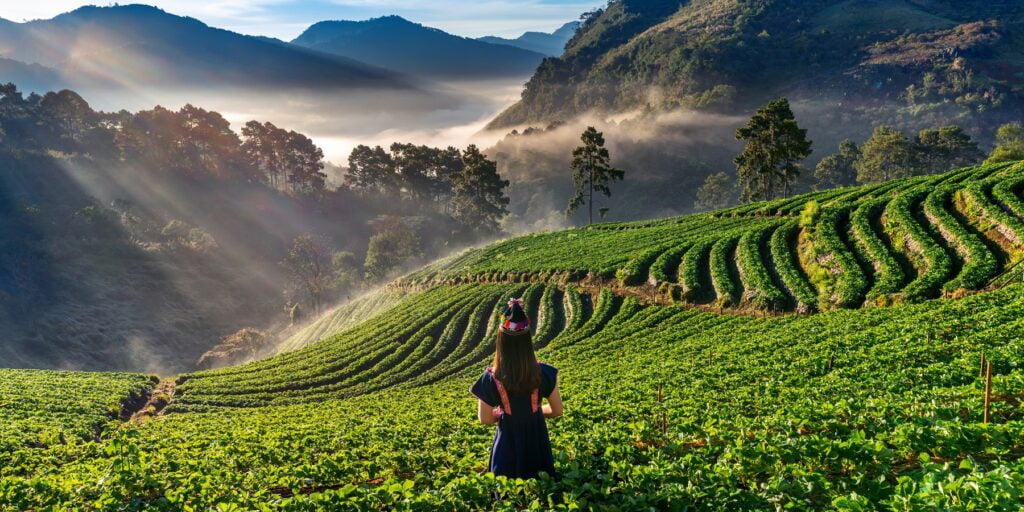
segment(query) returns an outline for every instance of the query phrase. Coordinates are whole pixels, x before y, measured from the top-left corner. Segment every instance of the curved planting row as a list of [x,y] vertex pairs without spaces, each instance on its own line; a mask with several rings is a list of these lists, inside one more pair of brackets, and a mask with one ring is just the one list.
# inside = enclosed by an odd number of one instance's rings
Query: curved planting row
[[797,222],[790,222],[779,227],[772,233],[769,242],[772,263],[775,265],[775,269],[789,293],[796,302],[796,310],[800,312],[810,312],[817,307],[817,293],[799,266],[796,256],[792,249],[796,237],[797,229]]
[[924,202],[924,213],[943,237],[959,253],[964,263],[955,277],[943,284],[943,291],[950,292],[958,290],[979,288],[989,281],[998,271],[998,261],[996,257],[976,234],[970,231],[946,209],[946,204],[951,200],[956,188],[949,186],[943,186],[929,193]]
[[918,270],[918,275],[903,289],[902,294],[905,299],[912,301],[934,297],[949,278],[953,268],[952,258],[917,218],[914,211],[922,199],[928,195],[928,188],[917,188],[905,192],[899,195],[888,204],[883,215],[884,225],[889,237],[903,249]]
[[866,201],[855,209],[850,216],[852,232],[856,247],[860,249],[865,259],[871,262],[874,270],[873,284],[866,294],[866,299],[870,301],[882,296],[898,292],[906,280],[906,276],[897,258],[890,245],[884,241],[874,224],[879,218],[889,201],[885,197]]
[[744,303],[761,310],[772,310],[785,308],[790,301],[788,296],[775,282],[762,256],[771,254],[761,246],[776,228],[772,227],[757,231],[748,231],[741,236],[738,243],[736,255],[739,271],[745,290],[743,298]]
[[[289,404],[356,396],[395,386],[414,386],[427,384],[481,363],[492,354],[499,315],[510,296],[522,295],[536,321],[535,344],[540,348],[563,336],[567,337],[578,331],[586,331],[595,317],[585,305],[591,299],[572,288],[564,293],[558,287],[535,284],[524,290],[525,285],[471,285],[435,288],[421,293],[433,300],[423,301],[411,296],[412,307],[397,306],[377,324],[408,324],[406,329],[377,329],[393,335],[380,338],[362,338],[362,348],[349,343],[352,336],[365,336],[368,330],[356,328],[297,352],[313,357],[313,362],[287,353],[289,363],[271,368],[262,378],[236,379],[237,375],[203,372],[187,376],[171,411],[183,411],[214,407],[248,407]],[[605,296],[597,311],[597,329],[604,325],[615,301]],[[345,347],[351,354],[338,353],[337,359],[324,359],[322,345]],[[320,371],[308,370],[309,363],[320,364]],[[410,317],[420,317],[421,321],[409,323]],[[258,370],[252,377],[265,373]]]
[[1012,260],[1019,256],[1014,249],[1024,244],[1024,222],[1019,218],[1007,212],[993,201],[989,195],[995,182],[990,179],[971,184],[960,192],[964,210],[979,226],[982,232],[996,232],[990,238],[1001,238],[1005,241],[1001,244],[1010,254]]
[[833,270],[836,275],[831,290],[830,302],[840,307],[855,307],[861,305],[867,286],[867,278],[852,252],[842,238],[843,225],[849,214],[848,210],[840,209],[827,209],[822,211],[814,233],[813,246],[819,262]]
[[1022,201],[1017,192],[1024,186],[1024,175],[1019,175],[1014,177],[1002,180],[995,184],[992,190],[993,197],[1006,208],[1008,212],[1020,219],[1024,219],[1024,201]]
[[741,282],[736,277],[733,268],[735,261],[734,254],[739,240],[739,236],[720,238],[711,248],[709,257],[710,273],[718,304],[724,306],[736,305],[741,297],[743,290]]

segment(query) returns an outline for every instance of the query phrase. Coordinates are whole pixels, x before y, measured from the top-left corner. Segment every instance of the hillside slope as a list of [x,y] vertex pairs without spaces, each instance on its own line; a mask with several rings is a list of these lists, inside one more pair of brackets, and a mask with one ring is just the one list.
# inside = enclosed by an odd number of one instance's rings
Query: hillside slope
[[295,45],[362,61],[409,74],[444,80],[496,78],[514,76],[528,76],[545,56],[534,51],[456,36],[440,30],[414,23],[397,16],[388,16],[364,21],[325,21],[314,24],[291,42]]
[[[617,0],[585,21],[560,58],[546,60],[529,81],[520,101],[490,123],[495,128],[568,119],[587,111],[618,112],[651,106],[655,108],[683,107],[724,111],[746,111],[772,97],[785,95],[795,102],[814,102],[819,109],[864,115],[873,122],[907,122],[906,117],[932,120],[965,117],[960,123],[993,122],[993,116],[1007,118],[1020,108],[1024,95],[1014,78],[1024,67],[1019,41],[1024,33],[1024,9],[1018,3],[981,1],[775,0],[736,2],[729,0],[671,0],[652,2]],[[986,111],[986,119],[974,118]]]
[[[577,509],[844,510],[1018,510],[1024,493],[1024,374],[1016,364],[1024,355],[1024,285],[969,292],[1020,258],[1024,167],[1017,165],[976,168],[685,217],[638,223],[616,224],[516,238],[453,257],[395,283],[400,288],[422,288],[370,320],[332,334],[315,344],[251,364],[179,376],[173,402],[155,421],[107,433],[97,446],[43,442],[0,469],[0,509],[73,508],[108,502],[112,508],[249,508],[269,510]],[[476,404],[466,391],[491,356],[498,311],[509,296],[523,296],[536,323],[535,341],[540,359],[557,367],[567,415],[549,422],[560,479],[514,481],[483,474],[492,431],[474,420]],[[637,289],[635,276],[697,275],[715,291],[766,290],[771,282],[789,283],[810,260],[834,265],[832,292],[817,302],[820,314],[761,315],[746,305],[726,314],[685,301],[667,306]],[[828,302],[847,293],[858,274],[877,287],[898,267],[908,273],[889,295],[896,304],[878,308]],[[984,379],[979,372],[982,355],[992,364],[990,421],[984,422]],[[776,232],[795,221],[797,231],[779,253]],[[616,269],[616,283],[581,273],[588,269]],[[708,245],[708,268],[682,248]],[[966,269],[984,267],[986,250],[996,263],[986,274]],[[947,289],[949,298],[926,299]]]

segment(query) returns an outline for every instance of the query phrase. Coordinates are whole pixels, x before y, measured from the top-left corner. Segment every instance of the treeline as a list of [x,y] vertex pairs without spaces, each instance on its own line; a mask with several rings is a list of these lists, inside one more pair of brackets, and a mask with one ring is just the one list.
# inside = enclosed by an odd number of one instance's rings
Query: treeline
[[[240,236],[238,230],[256,228],[242,242],[247,266],[258,260],[268,276],[279,275],[289,308],[298,303],[313,308],[387,279],[408,264],[433,258],[444,252],[498,233],[509,202],[505,191],[510,183],[498,174],[496,164],[473,145],[463,150],[394,143],[389,150],[359,146],[352,152],[343,184],[334,188],[328,184],[323,151],[306,135],[265,122],[249,121],[236,133],[222,114],[187,104],[176,111],[159,106],[138,112],[104,112],[93,110],[81,96],[70,90],[25,95],[13,84],[0,85],[0,152],[88,162],[111,173],[140,173],[133,181],[167,189],[171,200],[220,230],[203,225],[203,221],[183,221],[166,209],[142,231],[139,214],[124,205],[149,213],[159,209],[151,197],[120,197],[112,204],[96,201],[75,215],[98,219],[106,233],[124,232],[125,243],[168,249],[168,240],[185,242],[172,245],[209,253],[224,249],[223,238]],[[312,279],[303,264],[319,267]],[[114,194],[133,194],[128,190],[117,190]],[[223,217],[238,217],[238,223]]]
[[850,139],[842,140],[836,152],[823,157],[814,168],[813,183],[799,184],[803,169],[802,163],[812,152],[812,141],[807,138],[807,130],[800,128],[786,98],[780,98],[769,102],[758,110],[745,125],[736,130],[736,138],[744,142],[744,149],[735,157],[736,171],[734,177],[722,171],[708,176],[698,190],[694,207],[699,210],[709,210],[728,207],[738,201],[769,200],[777,196],[787,197],[797,190],[811,188],[818,190],[850,185],[875,183],[912,176],[939,173],[984,162],[995,163],[1024,159],[1024,127],[1019,122],[1002,125],[996,133],[997,144],[987,158],[979,146],[964,129],[956,125],[923,129],[911,137],[889,124],[875,127],[870,138],[860,144]]

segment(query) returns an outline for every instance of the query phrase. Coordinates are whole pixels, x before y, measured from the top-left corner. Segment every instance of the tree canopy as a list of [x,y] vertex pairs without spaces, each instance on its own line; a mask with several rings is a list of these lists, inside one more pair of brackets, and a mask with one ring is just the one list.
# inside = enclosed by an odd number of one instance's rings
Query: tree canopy
[[577,211],[583,204],[588,204],[588,223],[593,224],[593,197],[595,191],[609,197],[611,196],[610,182],[624,179],[624,171],[611,166],[609,151],[604,147],[605,141],[603,134],[591,126],[586,129],[581,136],[582,145],[573,150],[571,166],[574,191],[566,209],[566,215],[570,215]]
[[772,199],[780,187],[784,197],[789,195],[791,183],[799,177],[801,161],[811,154],[811,141],[806,138],[806,130],[799,127],[787,99],[781,98],[771,101],[757,110],[746,125],[736,130],[736,139],[745,141],[745,149],[734,159],[741,188],[741,196],[744,201],[751,201],[761,199]]
[[986,164],[995,163],[1024,160],[1024,125],[1018,122],[1001,125],[996,134],[996,145],[985,161]]

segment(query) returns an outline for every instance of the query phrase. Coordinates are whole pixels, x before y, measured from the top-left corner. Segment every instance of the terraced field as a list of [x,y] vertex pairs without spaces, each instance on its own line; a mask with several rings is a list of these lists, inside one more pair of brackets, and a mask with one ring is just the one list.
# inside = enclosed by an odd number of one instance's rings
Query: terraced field
[[[15,449],[0,468],[0,510],[85,508],[103,510],[474,510],[1020,510],[1024,505],[1024,283],[992,288],[987,284],[1022,258],[1024,167],[1017,165],[967,169],[869,187],[833,190],[702,215],[631,224],[615,224],[516,238],[449,258],[395,281],[393,292],[414,292],[351,306],[380,310],[366,322],[341,326],[338,310],[311,327],[323,340],[247,365],[181,375],[172,402],[158,418],[71,443],[29,443],[0,430]],[[475,403],[467,391],[492,354],[498,308],[511,296],[523,296],[536,324],[535,340],[541,359],[558,367],[567,415],[550,423],[559,477],[516,482],[484,474],[492,430],[475,422]],[[50,379],[51,372],[35,372],[13,385],[23,393]],[[984,356],[992,364],[989,421],[985,422]],[[0,393],[0,416],[10,413]]]
[[875,186],[836,189],[711,213],[648,222],[611,224],[519,237],[443,260],[404,277],[398,285],[419,288],[468,282],[515,282],[580,283],[589,288],[612,288],[623,294],[637,295],[648,302],[703,304],[743,312],[766,311],[806,311],[859,307],[868,303],[913,302],[941,296],[958,296],[983,287],[1004,268],[1020,260],[1023,204],[1017,193],[1024,182],[1024,165],[999,164],[889,182]]

